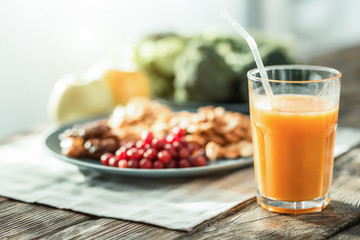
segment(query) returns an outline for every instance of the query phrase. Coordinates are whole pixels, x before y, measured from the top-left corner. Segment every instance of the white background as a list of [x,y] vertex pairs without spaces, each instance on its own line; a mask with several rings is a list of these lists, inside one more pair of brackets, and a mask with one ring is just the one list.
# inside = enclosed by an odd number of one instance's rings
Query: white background
[[220,9],[226,9],[240,22],[246,27],[258,27],[274,34],[290,33],[298,37],[297,52],[307,57],[313,54],[359,44],[360,34],[359,1],[351,0],[340,1],[332,0],[303,1],[267,0],[195,0],[176,1],[168,0],[104,0],[100,1],[78,0],[1,0],[0,6],[0,138],[42,124],[49,123],[46,111],[47,99],[54,84],[59,78],[67,73],[86,69],[103,59],[113,55],[121,47],[133,42],[144,34],[159,31],[195,32],[210,26],[226,31],[233,31],[220,16]]

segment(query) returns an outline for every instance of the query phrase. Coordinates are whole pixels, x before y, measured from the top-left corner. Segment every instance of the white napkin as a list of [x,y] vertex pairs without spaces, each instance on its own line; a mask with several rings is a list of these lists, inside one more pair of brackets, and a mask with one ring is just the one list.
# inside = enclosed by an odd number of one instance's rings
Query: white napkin
[[255,188],[253,180],[253,169],[249,168],[236,172],[215,176],[185,179],[167,179],[160,180],[121,178],[117,176],[108,176],[91,171],[83,173],[77,167],[59,160],[48,154],[43,148],[41,134],[33,134],[10,144],[0,146],[0,195],[31,203],[40,203],[63,209],[67,209],[103,217],[110,217],[147,223],[177,230],[190,230],[195,226],[217,215],[230,209],[243,201],[255,196]]
[[[63,209],[67,209],[103,217],[109,217],[147,223],[172,229],[190,231],[193,227],[226,211],[246,200],[255,196],[255,185],[252,167],[245,168],[235,171],[204,177],[181,179],[143,179],[121,178],[117,176],[107,176],[93,171],[81,172],[77,167],[59,160],[48,154],[43,148],[41,134],[33,134],[15,142],[0,146],[0,195],[26,202],[44,204]],[[338,129],[336,151],[336,157],[360,143],[360,130],[352,128]]]

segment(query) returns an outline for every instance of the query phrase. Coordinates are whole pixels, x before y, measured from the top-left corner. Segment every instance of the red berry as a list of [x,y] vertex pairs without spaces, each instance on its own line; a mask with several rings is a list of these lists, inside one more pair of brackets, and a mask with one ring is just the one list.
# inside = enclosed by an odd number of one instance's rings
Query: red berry
[[141,157],[139,158],[141,159],[146,151],[145,149],[138,149],[138,153]]
[[181,146],[183,147],[187,147],[188,146],[188,142],[186,141],[185,137],[181,137],[179,140]]
[[173,158],[177,158],[178,154],[178,153],[175,147],[171,144],[167,143],[166,145],[165,143],[164,149],[170,151],[171,154]]
[[193,153],[195,151],[200,149],[201,147],[199,144],[191,142],[192,143],[188,143],[187,146],[191,153]]
[[102,154],[100,159],[102,164],[106,166],[110,165],[109,164],[109,159],[114,156],[113,154],[109,153],[105,153],[103,154]]
[[166,142],[165,138],[154,138],[152,141],[152,145],[151,143],[152,147],[153,147],[157,150],[159,151],[163,149],[165,144],[166,144]]
[[194,166],[200,167],[201,166],[206,166],[207,162],[207,160],[205,156],[200,156],[196,158],[195,157]]
[[178,164],[179,166],[179,168],[186,168],[191,167],[190,162],[186,159],[181,159]]
[[127,168],[127,162],[129,162],[125,159],[122,159],[118,161],[118,167],[121,168]]
[[179,138],[184,137],[186,134],[186,130],[178,127],[176,127],[172,129],[171,132],[173,134]]
[[136,147],[139,148],[143,148],[145,145],[145,141],[141,140],[137,140],[139,141],[136,141]]
[[168,150],[163,150],[159,152],[157,156],[159,161],[164,162],[162,163],[167,163],[171,161],[172,157],[171,152]]
[[191,154],[189,149],[185,147],[183,147],[179,149],[178,154],[180,159],[187,159],[189,156]]
[[142,159],[141,159],[139,163],[139,167],[143,169],[148,169],[152,168],[152,164],[151,160],[147,159],[148,158],[144,158]]
[[156,169],[163,169],[165,167],[164,163],[159,161],[155,161],[153,164],[153,168]]
[[114,156],[110,158],[108,164],[110,165],[108,166],[114,167],[118,167],[118,165],[119,159],[115,156]]
[[130,168],[138,168],[139,166],[139,161],[131,159],[127,161],[127,167]]
[[178,137],[172,134],[170,134],[166,137],[166,141],[169,143],[174,143],[172,142],[177,141],[180,139]]
[[116,151],[115,155],[120,159],[127,159],[127,149],[125,147],[121,147]]
[[176,149],[179,149],[181,146],[180,142],[177,140],[176,140],[172,142],[172,146]]
[[132,140],[128,141],[123,145],[126,149],[130,149],[136,146],[136,142]]
[[127,153],[128,159],[132,160],[136,160],[138,161],[140,160],[142,156],[139,153],[137,148],[132,148],[128,150]]
[[136,146],[138,148],[145,149],[149,149],[151,146],[151,144],[147,143],[143,140],[138,140]]
[[157,158],[158,152],[155,148],[151,148],[147,149],[143,156],[146,158],[151,159],[149,160],[153,160]]
[[118,150],[118,151],[122,151],[123,152],[127,150],[128,149],[124,146],[126,145],[121,145],[119,149]]
[[150,144],[151,144],[152,141],[154,137],[152,132],[148,131],[149,130],[144,130],[143,132],[142,130],[141,137],[141,138],[145,143]]
[[197,165],[196,161],[197,157],[190,155],[188,159],[189,162],[191,166],[196,167],[194,166],[198,166]]
[[136,147],[140,149],[147,149],[151,147],[151,144],[147,143],[143,140],[138,140],[136,143]]
[[171,161],[165,164],[165,168],[176,168],[177,166],[177,165],[176,161],[172,159]]

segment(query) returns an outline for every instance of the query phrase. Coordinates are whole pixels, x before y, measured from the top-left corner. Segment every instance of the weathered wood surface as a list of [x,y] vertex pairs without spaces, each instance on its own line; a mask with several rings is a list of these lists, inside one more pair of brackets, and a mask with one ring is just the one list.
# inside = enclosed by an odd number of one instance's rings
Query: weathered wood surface
[[[0,197],[0,239],[158,239],[290,239],[360,239],[360,147],[353,150],[336,160],[334,168],[334,178],[331,193],[332,202],[322,213],[299,215],[288,215],[271,213],[264,210],[257,205],[255,198],[251,199],[220,215],[198,226],[191,232],[180,232],[149,225],[107,218],[101,218],[88,215],[41,205],[23,203],[9,199]],[[314,58],[311,63],[319,65],[323,65],[336,68],[343,73],[339,121],[340,125],[348,125],[360,127],[360,109],[358,105],[360,101],[360,47],[355,48]]]
[[106,218],[101,218],[65,210],[61,210],[46,206],[22,203],[4,198],[0,198],[0,238],[21,239],[31,239],[35,238],[44,239],[214,239],[232,239],[236,237],[256,239],[260,238],[273,239],[285,238],[306,239],[326,239],[332,237],[336,239],[343,239],[360,238],[360,148],[356,148],[335,161],[334,178],[331,193],[332,200],[328,207],[321,213],[298,215],[290,215],[271,213],[259,207],[256,202],[255,198],[241,204],[227,212],[220,215],[202,224],[189,233],[169,230],[154,226]]
[[352,240],[359,239],[360,237],[360,224],[358,224],[338,234],[331,238],[329,239],[334,240]]

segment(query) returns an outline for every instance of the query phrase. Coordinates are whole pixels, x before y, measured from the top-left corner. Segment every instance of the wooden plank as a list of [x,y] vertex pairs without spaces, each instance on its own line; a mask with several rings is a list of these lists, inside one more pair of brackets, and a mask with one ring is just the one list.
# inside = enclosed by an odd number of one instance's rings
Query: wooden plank
[[0,198],[6,200],[0,203],[0,238],[23,239],[31,239],[35,238],[40,239],[122,239],[171,239],[176,238],[184,234],[184,232],[170,230],[154,226],[139,223],[129,222],[107,218],[101,218],[65,210],[58,209],[46,206],[33,204],[24,203],[12,200],[8,200],[5,198]]
[[358,224],[349,229],[346,230],[342,232],[329,239],[334,240],[351,240],[360,239],[360,223],[358,223]]
[[278,214],[269,212],[259,207],[254,199],[248,203],[242,204],[233,209],[228,213],[233,215],[220,219],[216,218],[211,220],[199,226],[192,232],[186,234],[180,239],[203,239],[207,238],[222,239],[232,239],[237,237],[255,239],[259,238],[274,239],[284,238],[319,239],[323,239],[328,238],[357,224],[360,223],[360,149],[358,148],[345,155],[336,161],[335,166],[334,182],[331,192],[332,201],[324,211],[320,213],[297,215]]
[[118,220],[106,218],[99,219],[91,219],[77,224],[62,230],[52,235],[44,236],[40,239],[54,240],[52,239],[84,239],[88,240],[97,239],[105,239],[109,240],[114,239],[155,239],[159,240],[164,239],[173,239],[178,237],[184,234],[183,232],[174,231],[149,225]]
[[94,218],[85,215],[64,210],[56,209],[50,207],[39,205],[23,203],[17,201],[10,200],[0,203],[0,234],[1,238],[20,239],[32,239],[37,238],[46,234],[52,233],[89,219]]

